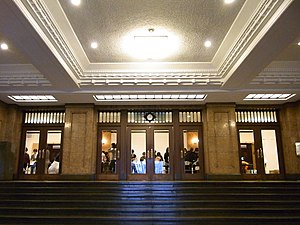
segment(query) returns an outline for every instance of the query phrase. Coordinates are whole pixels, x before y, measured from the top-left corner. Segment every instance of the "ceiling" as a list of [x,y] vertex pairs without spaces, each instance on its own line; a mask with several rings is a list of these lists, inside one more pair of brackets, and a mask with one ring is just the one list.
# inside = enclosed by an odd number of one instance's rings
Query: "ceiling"
[[[222,0],[82,0],[79,6],[72,5],[69,0],[0,0],[0,42],[7,42],[9,50],[0,50],[0,100],[8,104],[17,104],[22,106],[41,105],[63,105],[69,103],[77,103],[112,104],[111,101],[95,101],[92,95],[131,94],[206,94],[204,101],[194,100],[179,101],[170,99],[145,101],[115,101],[113,104],[200,104],[216,102],[227,102],[241,104],[281,104],[300,100],[300,25],[300,0],[236,0],[229,5]],[[176,40],[177,46],[172,48],[173,53],[163,58],[134,58],[128,51],[132,48],[126,41],[138,35],[148,35],[150,31],[159,36],[167,36],[169,41]],[[15,102],[7,96],[11,95],[53,95],[58,102],[42,103]],[[249,94],[264,94],[295,94],[295,96],[285,101],[281,100],[263,101],[264,100],[248,101],[242,100]],[[90,47],[92,40],[99,44],[96,50]],[[205,40],[210,40],[212,44],[209,49],[204,46]]]

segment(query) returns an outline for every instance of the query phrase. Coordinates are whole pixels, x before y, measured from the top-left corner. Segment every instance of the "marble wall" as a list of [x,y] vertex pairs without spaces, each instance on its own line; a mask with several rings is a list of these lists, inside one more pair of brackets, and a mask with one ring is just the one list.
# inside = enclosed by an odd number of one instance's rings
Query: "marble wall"
[[282,138],[282,142],[284,154],[284,158],[285,170],[287,176],[292,175],[296,175],[300,179],[300,156],[296,155],[295,143],[300,141],[300,102],[295,103],[287,104],[281,109],[280,114],[281,132]]
[[0,180],[9,180],[13,179],[13,174],[17,174],[21,139],[22,119],[22,114],[15,105],[7,105],[0,102],[0,163],[1,161],[0,170]]
[[240,175],[239,158],[238,147],[237,132],[235,120],[235,104],[207,104],[206,110],[203,115],[204,119],[204,154],[206,173],[208,176],[213,175]]
[[63,152],[62,175],[88,175],[95,174],[96,166],[96,159],[97,137],[97,128],[96,130],[97,122],[97,117],[93,105],[67,105],[66,107],[65,116],[66,114],[65,121],[64,135],[63,146]]

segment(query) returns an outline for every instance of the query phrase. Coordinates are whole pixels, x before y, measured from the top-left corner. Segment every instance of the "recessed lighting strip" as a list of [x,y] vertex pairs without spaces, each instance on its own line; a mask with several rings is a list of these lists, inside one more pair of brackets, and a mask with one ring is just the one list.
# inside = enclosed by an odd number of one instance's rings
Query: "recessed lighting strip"
[[251,94],[247,95],[244,99],[245,100],[287,100],[295,96],[297,94]]
[[195,100],[202,101],[206,98],[207,94],[122,94],[118,95],[106,94],[104,95],[95,95],[93,96],[96,101],[146,101],[155,101],[159,100],[160,101],[181,100],[187,101],[188,100]]
[[54,96],[50,95],[10,95],[9,98],[16,102],[57,102],[57,101]]

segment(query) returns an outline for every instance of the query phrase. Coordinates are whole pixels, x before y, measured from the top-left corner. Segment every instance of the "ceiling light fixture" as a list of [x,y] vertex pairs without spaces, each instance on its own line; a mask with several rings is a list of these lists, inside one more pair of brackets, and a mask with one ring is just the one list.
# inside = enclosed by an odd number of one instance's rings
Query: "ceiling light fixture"
[[207,40],[206,42],[205,40],[204,46],[207,48],[211,47],[212,44],[211,41]]
[[245,100],[287,100],[295,96],[295,94],[251,94],[247,95],[244,99]]
[[300,46],[300,42],[298,42],[298,46]]
[[7,50],[8,49],[8,45],[5,43],[1,43],[1,49],[3,50]]
[[236,0],[224,0],[225,5],[226,4],[230,4],[234,2]]
[[91,48],[96,49],[98,47],[98,43],[96,42],[92,42],[91,44]]
[[10,95],[12,96],[7,96],[11,99],[16,102],[57,102],[57,101],[54,96],[50,95]]
[[146,30],[142,29],[143,30],[136,30],[129,33],[124,37],[121,44],[124,51],[128,54],[135,58],[145,60],[157,60],[165,58],[169,56],[177,51],[179,47],[179,43],[178,38],[174,34],[163,29],[158,29],[150,28]]
[[73,5],[78,6],[81,4],[81,0],[72,0],[70,1]]
[[146,101],[144,100],[151,101],[170,101],[177,100],[175,101],[182,100],[187,101],[187,100],[191,101],[192,100],[202,101],[206,98],[207,94],[151,94],[147,95],[143,94],[133,94],[129,95],[125,94],[120,94],[116,95],[95,95],[93,96],[96,101]]

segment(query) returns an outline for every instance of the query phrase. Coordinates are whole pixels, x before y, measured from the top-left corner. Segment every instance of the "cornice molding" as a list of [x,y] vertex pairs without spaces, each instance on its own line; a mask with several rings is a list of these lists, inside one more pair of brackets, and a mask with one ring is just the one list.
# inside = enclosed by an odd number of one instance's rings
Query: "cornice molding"
[[[198,68],[192,70],[189,68],[178,70],[167,70],[163,72],[152,71],[148,72],[137,72],[133,70],[125,72],[120,69],[116,70],[112,68],[104,71],[98,70],[88,71],[83,68],[71,48],[68,44],[43,0],[15,0],[16,4],[27,18],[39,32],[43,32],[43,39],[53,52],[54,48],[57,54],[54,53],[62,65],[69,68],[68,71],[71,77],[74,73],[78,84],[82,86],[91,85],[110,85],[108,84],[123,85],[127,84],[134,85],[143,84],[170,85],[179,85],[183,84],[188,85],[222,85],[228,78],[231,74],[233,69],[237,67],[251,51],[272,24],[268,24],[268,19],[273,16],[276,18],[282,13],[292,0],[262,0],[252,17],[225,57],[219,68],[210,70]],[[277,10],[281,6],[282,10]],[[36,17],[38,21],[34,21]]]

